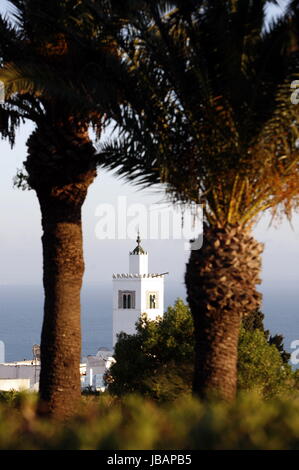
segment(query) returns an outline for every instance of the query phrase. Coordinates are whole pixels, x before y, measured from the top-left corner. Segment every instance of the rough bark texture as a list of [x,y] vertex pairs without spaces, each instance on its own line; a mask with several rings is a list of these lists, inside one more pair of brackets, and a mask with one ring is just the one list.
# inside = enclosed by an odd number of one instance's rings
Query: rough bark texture
[[45,294],[44,317],[41,340],[40,411],[59,419],[66,419],[75,412],[81,392],[80,385],[81,328],[80,321],[80,293],[84,269],[81,218],[81,209],[89,186],[97,173],[92,162],[93,149],[86,133],[81,133],[71,127],[65,128],[37,130],[28,141],[29,155],[26,164],[30,184],[36,192],[39,200],[42,215],[43,275],[44,290]]
[[246,230],[236,227],[230,227],[223,229],[205,227],[203,246],[200,250],[192,250],[188,264],[185,277],[189,304],[194,318],[196,349],[195,360],[194,393],[201,397],[216,396],[229,400],[235,398],[237,379],[237,352],[241,318],[255,310],[259,307],[261,300],[261,294],[257,292],[256,285],[260,283],[261,256],[263,245],[255,241]]

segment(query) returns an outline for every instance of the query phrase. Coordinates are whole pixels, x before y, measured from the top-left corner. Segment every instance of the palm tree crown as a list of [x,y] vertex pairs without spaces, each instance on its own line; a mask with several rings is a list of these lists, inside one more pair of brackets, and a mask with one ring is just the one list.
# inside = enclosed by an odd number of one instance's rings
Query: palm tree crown
[[158,2],[144,2],[147,14],[131,15],[131,25],[125,41],[121,43],[138,85],[134,98],[129,97],[131,105],[124,109],[119,121],[123,134],[122,139],[105,147],[102,153],[102,161],[105,166],[118,169],[119,173],[132,179],[137,177],[141,183],[165,182],[176,200],[201,202],[205,204],[207,219],[211,225],[248,224],[262,211],[282,204],[288,215],[298,193],[299,183],[297,139],[299,135],[298,107],[291,102],[291,84],[298,76],[298,52],[297,9],[290,9],[279,19],[266,23],[265,7],[270,2],[259,0],[254,2],[246,1],[192,2],[172,2],[167,11],[157,7]]
[[[14,23],[1,15],[0,20],[0,80],[4,83],[6,102],[0,108],[0,130],[3,137],[8,138],[13,146],[15,137],[15,131],[24,119],[29,119],[41,127],[73,120],[79,123],[92,125],[99,137],[108,108],[115,102],[117,91],[111,84],[121,70],[116,51],[108,32],[108,9],[106,13],[102,1],[101,12],[102,22],[92,22],[92,1],[88,4],[75,0],[56,1],[47,3],[36,0],[11,0],[11,4]],[[93,96],[96,88],[98,101],[96,103]]]

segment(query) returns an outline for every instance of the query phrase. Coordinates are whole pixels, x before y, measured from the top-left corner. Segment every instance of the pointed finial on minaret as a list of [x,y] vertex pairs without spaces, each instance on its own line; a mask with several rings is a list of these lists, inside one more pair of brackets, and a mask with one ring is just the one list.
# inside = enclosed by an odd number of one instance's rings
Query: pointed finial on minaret
[[137,237],[136,241],[138,245],[139,248],[141,241],[140,236],[140,232],[138,227]]
[[142,247],[141,245],[141,241],[139,229],[138,227],[137,237],[136,242],[137,242],[137,246],[136,247],[131,254],[146,254],[146,253]]

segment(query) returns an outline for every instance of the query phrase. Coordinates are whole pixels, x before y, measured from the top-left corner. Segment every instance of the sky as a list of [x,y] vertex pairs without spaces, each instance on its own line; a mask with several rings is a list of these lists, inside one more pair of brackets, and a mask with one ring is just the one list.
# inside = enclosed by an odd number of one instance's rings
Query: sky
[[[37,199],[33,191],[23,191],[13,188],[13,179],[18,169],[26,158],[26,141],[33,128],[32,124],[28,123],[18,131],[15,148],[12,150],[7,142],[0,141],[0,285],[36,285],[41,283],[42,275],[41,231],[40,213]],[[117,207],[119,196],[126,197],[128,206],[132,208],[132,204],[154,204],[163,201],[163,192],[156,189],[140,190],[118,179],[111,173],[99,169],[99,174],[89,191],[83,210],[84,247],[86,268],[84,279],[85,285],[96,285],[103,282],[110,282],[112,273],[128,271],[128,252],[136,246],[134,240],[101,240],[96,236],[99,219],[100,205],[107,204]],[[290,282],[299,281],[299,214],[293,217],[293,228],[286,220],[277,227],[269,226],[270,216],[264,216],[255,229],[254,234],[258,240],[265,243],[262,277],[265,285],[286,285]],[[151,272],[170,272],[168,282],[183,284],[185,266],[189,255],[183,240],[144,240],[143,245],[149,252],[149,263]],[[0,11],[4,11],[7,3],[0,0]],[[271,10],[272,14],[280,10]]]

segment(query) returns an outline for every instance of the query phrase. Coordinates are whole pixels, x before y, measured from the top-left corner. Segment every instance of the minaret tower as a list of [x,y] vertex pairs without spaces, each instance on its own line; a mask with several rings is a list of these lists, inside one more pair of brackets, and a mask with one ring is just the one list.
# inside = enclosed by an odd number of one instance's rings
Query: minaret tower
[[138,231],[137,241],[137,245],[133,251],[129,253],[129,273],[119,274],[113,274],[113,347],[117,339],[117,334],[122,331],[129,334],[135,334],[135,324],[142,313],[146,313],[150,320],[154,320],[158,317],[163,316],[164,310],[164,274],[152,274],[148,273],[148,253],[142,248],[140,236]]

